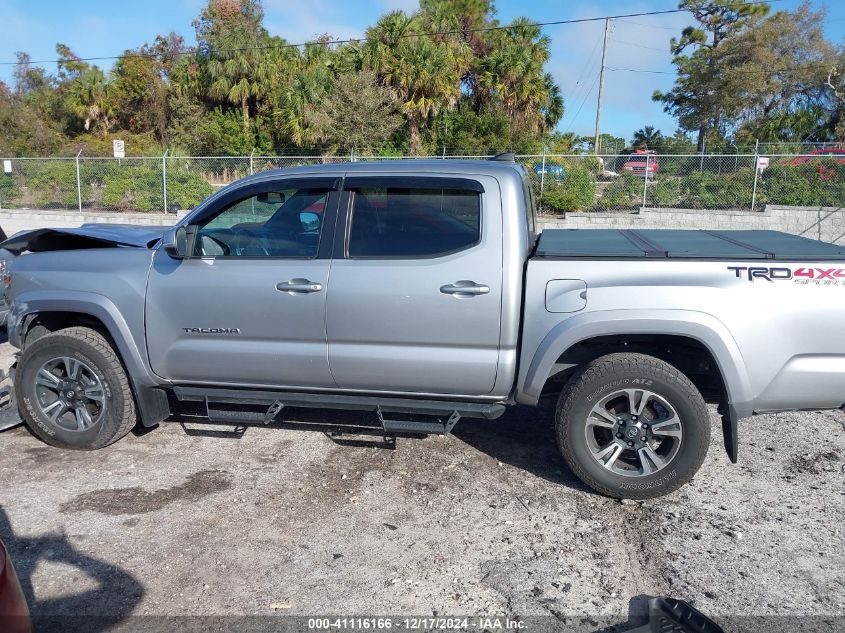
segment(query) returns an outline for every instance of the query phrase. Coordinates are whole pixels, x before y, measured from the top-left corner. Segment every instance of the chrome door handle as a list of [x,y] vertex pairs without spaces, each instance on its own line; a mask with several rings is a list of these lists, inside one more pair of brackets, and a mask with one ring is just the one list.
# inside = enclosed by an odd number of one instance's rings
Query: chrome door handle
[[457,296],[471,296],[487,294],[490,292],[490,287],[486,285],[476,283],[469,280],[460,280],[452,284],[448,284],[440,287],[440,292]]
[[301,278],[296,278],[285,282],[281,282],[276,285],[276,289],[283,292],[288,292],[292,294],[304,294],[322,291],[323,287],[322,284]]

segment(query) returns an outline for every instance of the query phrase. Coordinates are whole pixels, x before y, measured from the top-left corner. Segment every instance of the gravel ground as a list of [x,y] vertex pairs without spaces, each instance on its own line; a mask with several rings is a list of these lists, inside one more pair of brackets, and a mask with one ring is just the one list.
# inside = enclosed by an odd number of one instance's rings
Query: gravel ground
[[[166,423],[149,433],[131,434],[113,446],[91,453],[49,448],[20,427],[0,434],[0,536],[10,549],[35,615],[146,615],[485,614],[546,615],[568,623],[624,622],[649,596],[668,595],[688,600],[706,613],[728,622],[730,616],[825,615],[845,623],[845,413],[837,412],[789,413],[756,417],[741,424],[740,464],[730,465],[716,431],[705,465],[692,483],[664,499],[622,503],[592,494],[570,475],[554,446],[551,403],[539,409],[515,408],[496,422],[461,420],[453,436],[398,440],[395,450],[344,442],[319,432],[277,427],[250,427],[241,435],[230,428]],[[361,419],[362,414],[286,410],[287,421]],[[13,349],[0,345],[0,366],[9,366]],[[711,411],[714,430],[721,428],[716,414]]]

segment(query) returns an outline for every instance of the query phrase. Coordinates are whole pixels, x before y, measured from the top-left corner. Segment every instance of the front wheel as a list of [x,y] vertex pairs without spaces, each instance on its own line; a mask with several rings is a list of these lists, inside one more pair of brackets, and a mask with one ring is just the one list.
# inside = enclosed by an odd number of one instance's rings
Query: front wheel
[[701,466],[709,446],[710,432],[708,413],[702,396],[689,379],[670,364],[648,355],[623,353],[604,356],[590,363],[567,384],[559,398],[556,413],[556,431],[559,447],[570,469],[585,483],[597,491],[610,497],[639,499],[658,497],[673,491],[689,481]]
[[37,436],[50,445],[64,448],[92,450],[104,447],[123,437],[134,425],[137,419],[134,400],[124,367],[108,340],[96,330],[83,327],[72,327],[44,335],[25,347],[21,357],[15,380],[16,395],[27,425]]

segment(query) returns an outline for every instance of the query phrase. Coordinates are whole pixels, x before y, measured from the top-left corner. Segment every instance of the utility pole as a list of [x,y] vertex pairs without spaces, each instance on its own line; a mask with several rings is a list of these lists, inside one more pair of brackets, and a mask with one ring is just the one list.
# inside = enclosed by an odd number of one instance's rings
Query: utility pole
[[605,19],[604,37],[599,82],[597,104],[595,132],[594,147],[594,154],[599,155],[600,127],[600,121],[604,82],[604,77],[606,58],[610,18]]

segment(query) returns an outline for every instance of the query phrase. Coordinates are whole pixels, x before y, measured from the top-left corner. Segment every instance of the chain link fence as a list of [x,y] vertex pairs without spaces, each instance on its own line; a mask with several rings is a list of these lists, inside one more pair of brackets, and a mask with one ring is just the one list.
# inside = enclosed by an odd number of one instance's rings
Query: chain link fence
[[[769,204],[821,207],[840,207],[845,199],[845,150],[827,146],[802,153],[780,154],[688,154],[618,153],[601,155],[557,154],[518,155],[515,159],[524,166],[542,211],[549,214],[577,211],[630,211],[642,208],[669,208],[761,211]],[[319,156],[172,156],[168,154],[159,157],[115,158],[76,157],[66,158],[5,158],[0,176],[0,209],[70,209],[103,211],[168,212],[192,208],[217,189],[249,175],[266,170],[337,162],[401,159],[406,157]],[[491,158],[487,156],[443,155],[442,160]]]

